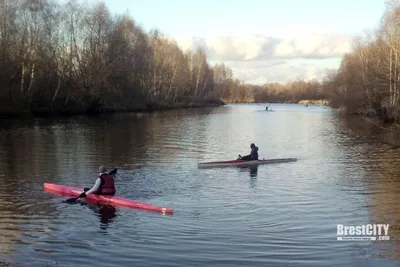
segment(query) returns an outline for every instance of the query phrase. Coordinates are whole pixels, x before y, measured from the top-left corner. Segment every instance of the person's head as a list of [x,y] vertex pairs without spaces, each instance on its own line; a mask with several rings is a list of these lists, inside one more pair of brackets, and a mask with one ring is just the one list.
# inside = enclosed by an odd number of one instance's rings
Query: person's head
[[103,165],[101,165],[98,170],[99,170],[100,173],[104,173],[107,172],[106,166],[105,168]]
[[255,144],[253,142],[250,146],[251,149],[255,148]]

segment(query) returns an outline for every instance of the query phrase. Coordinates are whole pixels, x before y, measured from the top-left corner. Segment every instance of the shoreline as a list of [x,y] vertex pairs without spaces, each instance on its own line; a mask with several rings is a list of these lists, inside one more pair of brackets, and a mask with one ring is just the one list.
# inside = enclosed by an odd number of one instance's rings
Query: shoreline
[[46,106],[15,106],[8,109],[0,109],[0,119],[26,118],[63,117],[71,117],[85,115],[91,116],[104,115],[118,113],[150,113],[162,111],[181,109],[216,107],[223,106],[229,104],[307,104],[305,103],[311,104],[322,105],[326,102],[329,107],[329,100],[311,100],[289,101],[278,101],[262,102],[254,101],[232,102],[224,101],[220,99],[207,99],[205,100],[201,100],[190,102],[184,102],[172,104],[168,103],[159,103],[155,102],[151,103],[147,103],[144,105],[134,107],[110,108],[103,106],[94,111],[87,111],[80,109],[59,109],[55,111],[51,111],[51,108]]
[[375,110],[371,108],[363,108],[352,110],[350,110],[344,106],[340,106],[336,107],[332,107],[337,110],[343,114],[357,116],[364,117],[370,119],[374,121],[374,123],[379,123],[383,124],[392,125],[396,123],[396,119],[394,115],[391,112],[391,111],[385,108],[380,108],[379,110]]
[[239,102],[234,101],[232,102],[226,101],[226,103],[231,104],[310,104],[323,105],[326,103],[328,106],[330,101],[325,99],[312,100],[304,99],[306,100],[292,101],[237,101]]
[[43,118],[47,117],[51,118],[56,117],[70,117],[86,115],[91,116],[104,115],[118,113],[151,113],[161,111],[173,110],[180,109],[201,108],[210,107],[218,107],[226,105],[226,103],[219,99],[209,99],[186,103],[179,103],[173,104],[157,103],[147,104],[142,107],[118,108],[110,108],[102,107],[95,111],[71,110],[67,110],[52,112],[49,107],[32,109],[32,107],[23,109],[7,109],[0,110],[0,119],[32,118]]

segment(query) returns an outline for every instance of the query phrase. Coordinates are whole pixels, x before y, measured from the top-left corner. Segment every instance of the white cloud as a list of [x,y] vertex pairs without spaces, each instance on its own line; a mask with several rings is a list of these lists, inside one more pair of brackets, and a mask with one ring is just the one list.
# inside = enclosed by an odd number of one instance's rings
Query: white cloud
[[[322,78],[326,72],[326,68],[333,68],[338,67],[338,61],[335,65],[325,66],[319,66],[319,61],[327,60],[340,57],[344,54],[351,51],[354,37],[337,34],[313,34],[305,36],[300,36],[290,39],[282,39],[260,35],[240,36],[221,36],[208,39],[200,37],[191,38],[179,37],[174,38],[177,42],[184,50],[202,48],[206,53],[211,61],[216,62],[223,62],[232,68],[236,77],[245,81],[259,84],[268,81],[274,81],[283,82],[297,78],[309,80]],[[300,59],[312,61],[312,63],[306,62],[306,64],[294,65],[291,62]]]
[[317,67],[311,64],[303,64],[296,66],[291,65],[287,63],[283,63],[282,61],[276,62],[276,64],[267,65],[263,66],[258,62],[247,62],[246,64],[235,62],[227,63],[232,69],[236,77],[250,83],[257,84],[262,84],[268,82],[285,82],[291,80],[300,79],[307,80],[320,79],[324,76],[326,72],[326,68]]
[[336,34],[313,34],[289,39],[281,39],[259,35],[243,36],[221,36],[210,39],[206,39],[201,37],[187,38],[178,37],[176,39],[183,49],[192,49],[203,48],[210,57],[214,60],[260,60],[281,59],[304,58],[309,58],[313,59],[320,58],[328,58],[341,56],[345,53],[350,51],[353,41],[353,37]]

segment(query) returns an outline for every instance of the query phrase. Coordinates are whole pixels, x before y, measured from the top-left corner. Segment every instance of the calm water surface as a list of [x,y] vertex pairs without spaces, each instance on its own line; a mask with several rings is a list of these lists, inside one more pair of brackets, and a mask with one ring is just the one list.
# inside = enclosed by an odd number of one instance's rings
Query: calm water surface
[[[101,117],[80,117],[54,120],[42,119],[26,122],[15,120],[2,120],[0,133],[0,261],[30,266],[197,266],[400,266],[399,232],[400,154],[395,149],[384,153],[377,152],[382,145],[372,142],[365,143],[362,137],[368,135],[378,140],[391,137],[383,135],[382,130],[356,117],[346,119],[333,110],[319,106],[285,105],[271,104],[272,112],[265,111],[265,104],[237,104],[216,108],[177,110],[147,114],[118,114]],[[118,195],[175,209],[174,216],[169,216],[126,208],[102,208],[82,203],[66,205],[61,197],[44,192],[43,183],[48,182],[76,186],[91,186],[96,179],[97,169],[100,164],[119,168],[117,179]],[[249,169],[236,167],[211,169],[197,169],[198,162],[235,159],[238,154],[248,154],[251,141],[259,146],[260,158],[274,158],[297,157],[297,162],[261,166]],[[352,241],[336,241],[336,224],[359,225],[369,223],[390,223],[390,241],[378,242]]]

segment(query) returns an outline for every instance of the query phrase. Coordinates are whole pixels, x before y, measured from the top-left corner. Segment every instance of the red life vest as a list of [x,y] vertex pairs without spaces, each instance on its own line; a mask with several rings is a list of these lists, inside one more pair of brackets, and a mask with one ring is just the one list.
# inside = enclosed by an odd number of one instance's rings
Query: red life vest
[[99,189],[97,193],[101,195],[113,195],[117,192],[116,191],[114,183],[114,177],[108,174],[103,174],[99,177],[101,180],[101,184]]

